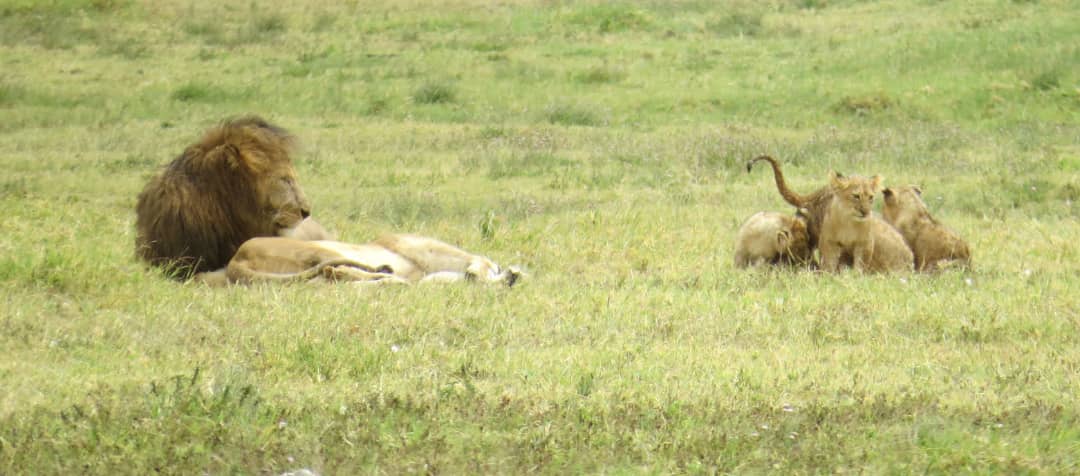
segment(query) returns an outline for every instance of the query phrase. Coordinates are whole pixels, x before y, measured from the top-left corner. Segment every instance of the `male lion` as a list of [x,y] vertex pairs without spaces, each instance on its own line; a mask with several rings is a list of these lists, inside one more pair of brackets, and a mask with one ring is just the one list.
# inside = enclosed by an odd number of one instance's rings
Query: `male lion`
[[934,271],[951,262],[955,262],[964,267],[969,267],[971,263],[970,251],[966,242],[956,233],[931,216],[921,196],[921,191],[916,185],[900,186],[883,189],[884,203],[883,212],[885,219],[897,229],[914,253],[915,269],[922,271]]
[[153,266],[164,267],[174,278],[185,279],[197,273],[220,268],[226,265],[241,244],[253,237],[272,236],[297,225],[310,214],[310,206],[297,182],[290,155],[295,140],[287,131],[255,116],[229,119],[208,130],[198,142],[190,146],[147,184],[139,195],[136,210],[136,254]]
[[775,159],[767,155],[763,155],[749,161],[746,166],[749,173],[752,168],[753,164],[759,161],[767,161],[773,169],[775,182],[779,192],[785,201],[799,209],[804,209],[808,212],[805,215],[810,246],[812,250],[817,248],[821,233],[821,228],[823,220],[832,198],[832,187],[826,186],[807,195],[801,195],[789,189],[779,165]]
[[764,264],[805,266],[811,264],[813,259],[813,250],[809,245],[807,229],[806,210],[802,209],[794,216],[773,212],[758,212],[747,219],[739,229],[736,240],[736,248],[734,256],[734,264],[738,269]]
[[854,268],[861,271],[875,272],[911,270],[913,263],[913,255],[898,232],[880,218],[874,215],[871,209],[875,193],[880,188],[881,177],[840,177],[833,173],[830,180],[832,199],[822,222],[820,242],[821,265],[824,270],[832,272],[838,271],[842,263],[851,262]]
[[281,237],[260,237],[249,240],[242,244],[224,270],[197,275],[198,280],[211,284],[237,283],[242,284],[264,281],[342,280],[373,284],[471,280],[513,286],[522,275],[516,267],[501,268],[488,258],[470,253],[459,248],[432,238],[413,235],[398,234],[385,236],[367,244],[355,244],[333,241],[305,241]]

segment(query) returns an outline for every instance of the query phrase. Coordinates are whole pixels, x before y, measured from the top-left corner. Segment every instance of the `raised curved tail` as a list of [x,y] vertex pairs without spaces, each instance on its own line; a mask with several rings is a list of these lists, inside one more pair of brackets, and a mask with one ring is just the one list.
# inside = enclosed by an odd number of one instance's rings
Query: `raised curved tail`
[[807,198],[789,189],[786,183],[780,167],[776,160],[770,156],[766,155],[761,155],[747,162],[747,171],[750,172],[754,163],[763,160],[769,162],[774,173],[774,178],[779,192],[784,199],[790,204],[797,207],[805,207]]

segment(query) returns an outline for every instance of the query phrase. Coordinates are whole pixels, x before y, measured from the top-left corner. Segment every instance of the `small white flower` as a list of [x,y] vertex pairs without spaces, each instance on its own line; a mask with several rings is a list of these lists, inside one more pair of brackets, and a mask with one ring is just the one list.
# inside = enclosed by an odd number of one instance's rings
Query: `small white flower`
[[1032,276],[1033,272],[1031,269],[1025,269],[1023,272],[1023,273],[1025,277],[1029,277]]
[[965,278],[964,282],[969,286],[973,286],[974,282],[972,278]]
[[760,427],[760,429],[764,430],[768,430],[769,429],[769,425],[767,424],[762,424]]
[[795,407],[793,405],[785,403],[782,407],[782,411],[784,412],[791,413],[795,411]]
[[792,440],[796,439],[798,437],[798,433],[796,432],[791,432],[790,434],[789,432],[788,438]]
[[902,277],[898,280],[903,284],[907,284],[908,282],[907,278]]
[[280,420],[278,423],[278,429],[283,429],[287,427],[287,421],[285,420]]
[[1000,423],[996,423],[992,426],[995,428],[997,428],[999,429],[1004,427],[1004,424],[999,422]]
[[291,456],[287,456],[286,459],[289,463],[291,463],[295,462],[295,458],[290,455]]
[[402,349],[397,345],[395,344],[391,346],[390,349],[393,353],[396,353],[400,351]]

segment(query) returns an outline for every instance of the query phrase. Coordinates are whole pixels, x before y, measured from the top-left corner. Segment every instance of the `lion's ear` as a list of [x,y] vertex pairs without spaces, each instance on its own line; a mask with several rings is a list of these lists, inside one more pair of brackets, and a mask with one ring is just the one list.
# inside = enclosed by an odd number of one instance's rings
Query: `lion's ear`
[[916,186],[913,185],[912,188],[916,194],[920,196],[921,197],[922,192],[920,187]]
[[879,190],[881,186],[883,179],[881,175],[875,175],[869,180],[871,180],[871,184],[874,190]]
[[215,160],[217,160],[224,164],[231,170],[238,170],[247,169],[247,166],[238,148],[231,144],[222,144],[214,149],[209,155],[213,155]]
[[883,196],[887,198],[892,197],[893,193],[894,192],[890,189],[892,188],[884,188],[882,192]]

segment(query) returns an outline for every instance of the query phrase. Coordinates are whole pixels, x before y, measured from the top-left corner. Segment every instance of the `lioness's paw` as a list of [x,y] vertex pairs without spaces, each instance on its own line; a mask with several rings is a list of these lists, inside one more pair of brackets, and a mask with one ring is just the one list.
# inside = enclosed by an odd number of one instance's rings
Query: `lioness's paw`
[[508,287],[513,287],[520,279],[524,277],[524,274],[521,269],[515,266],[508,266],[504,272],[504,280]]

